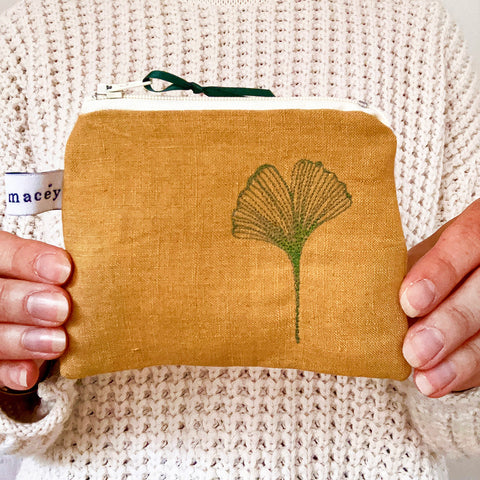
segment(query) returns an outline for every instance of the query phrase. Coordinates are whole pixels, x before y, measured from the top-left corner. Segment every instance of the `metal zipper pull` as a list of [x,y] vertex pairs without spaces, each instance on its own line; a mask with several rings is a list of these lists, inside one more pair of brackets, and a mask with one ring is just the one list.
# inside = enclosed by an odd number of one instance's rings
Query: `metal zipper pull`
[[130,82],[119,84],[97,84],[97,90],[95,96],[96,99],[109,98],[122,98],[124,95],[124,91],[132,88],[136,88],[142,86],[151,85],[152,81],[148,80],[149,81],[138,81]]

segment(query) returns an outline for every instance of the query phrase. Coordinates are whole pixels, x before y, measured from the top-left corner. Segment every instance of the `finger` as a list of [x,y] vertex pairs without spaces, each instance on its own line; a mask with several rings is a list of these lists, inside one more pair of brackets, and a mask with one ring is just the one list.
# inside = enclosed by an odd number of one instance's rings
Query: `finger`
[[65,350],[67,341],[65,331],[62,327],[52,328],[41,328],[21,325],[9,324],[0,324],[0,359],[5,360],[38,359],[51,359],[58,358]]
[[466,391],[473,388],[477,388],[480,387],[480,372],[478,372],[467,381],[453,389],[452,392],[461,392]]
[[[409,272],[412,268],[437,242],[444,230],[454,221],[456,217],[450,220],[441,227],[432,235],[426,239],[419,243],[413,247],[408,251],[407,272]],[[410,327],[416,322],[415,318],[408,317],[408,326]],[[401,288],[399,294],[401,299],[403,288]],[[403,286],[405,282],[402,282],[402,287]]]
[[473,336],[480,330],[480,304],[479,300],[480,286],[480,267],[470,274],[458,289],[440,304],[433,312],[419,320],[409,328],[404,340],[403,349],[403,355],[410,365],[415,368],[428,369],[433,367]]
[[434,246],[445,229],[449,227],[458,217],[455,217],[447,222],[441,227],[433,234],[429,237],[416,245],[409,250],[408,253],[407,271],[410,271],[415,264],[425,254]]
[[400,302],[405,313],[410,317],[416,317],[426,315],[436,307],[468,273],[480,265],[480,201],[478,200],[473,203],[446,228],[442,232],[433,247],[424,254],[415,264],[407,274],[403,281],[399,292]]
[[61,285],[67,281],[71,272],[71,258],[65,250],[45,243],[21,238],[7,232],[0,231],[0,276],[15,278],[43,283],[46,282]]
[[16,323],[26,325],[49,326],[57,326],[63,323],[67,318],[70,312],[71,306],[71,302],[70,297],[66,291],[58,286],[24,281],[20,280],[4,279],[0,278],[0,323]]
[[423,394],[432,398],[437,398],[447,394],[453,391],[458,391],[480,385],[480,334],[477,334],[447,357],[442,362],[431,369],[425,370],[416,370],[414,374],[414,380],[418,388]]
[[[418,262],[419,259],[433,247],[442,233],[457,217],[455,217],[447,222],[433,234],[429,237],[408,250],[407,271],[408,273],[414,265]],[[408,316],[408,326],[411,327],[416,321],[416,319]],[[401,288],[399,293],[400,299],[402,294],[403,289]],[[405,282],[402,282],[402,286],[403,286]]]
[[18,390],[26,390],[32,387],[36,384],[39,377],[39,366],[35,361],[29,360],[21,360],[19,361],[0,361],[0,386],[5,386],[11,389]]

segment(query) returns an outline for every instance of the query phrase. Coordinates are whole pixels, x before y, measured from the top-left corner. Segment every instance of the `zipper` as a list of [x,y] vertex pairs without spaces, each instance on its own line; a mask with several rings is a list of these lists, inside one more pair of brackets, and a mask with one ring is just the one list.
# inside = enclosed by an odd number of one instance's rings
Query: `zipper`
[[386,113],[362,100],[357,101],[345,98],[312,96],[306,97],[259,97],[255,96],[243,97],[212,97],[195,94],[191,96],[179,95],[175,96],[162,93],[151,93],[143,95],[125,93],[126,90],[151,84],[151,80],[145,82],[141,81],[118,84],[98,84],[96,93],[84,101],[80,113],[84,114],[102,110],[211,110],[228,110],[232,109],[245,110],[300,109],[332,109],[346,111],[361,111],[376,117],[384,124],[391,129],[391,121]]
[[101,83],[97,85],[97,89],[96,93],[93,98],[95,99],[104,98],[123,98],[125,90],[142,86],[150,85],[152,83],[150,79],[149,81],[142,82],[144,81],[129,82],[120,84],[105,84]]

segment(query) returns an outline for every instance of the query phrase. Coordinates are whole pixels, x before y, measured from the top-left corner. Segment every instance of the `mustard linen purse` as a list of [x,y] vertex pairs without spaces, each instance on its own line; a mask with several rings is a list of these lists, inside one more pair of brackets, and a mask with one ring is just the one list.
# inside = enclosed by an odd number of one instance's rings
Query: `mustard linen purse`
[[124,96],[120,98],[87,99],[68,140],[65,153],[63,204],[64,243],[76,266],[68,289],[75,305],[67,326],[70,347],[60,361],[60,374],[70,378],[163,364],[292,368],[342,375],[405,379],[411,371],[400,350],[408,325],[397,296],[406,271],[407,254],[397,202],[394,178],[396,138],[383,113],[353,101],[313,97],[231,98],[149,95],[144,97]]

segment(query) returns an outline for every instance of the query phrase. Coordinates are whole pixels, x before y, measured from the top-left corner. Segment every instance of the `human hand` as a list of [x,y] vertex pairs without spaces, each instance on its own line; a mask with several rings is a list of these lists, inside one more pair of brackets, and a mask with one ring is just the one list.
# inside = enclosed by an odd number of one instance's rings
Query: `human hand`
[[[418,389],[424,394],[432,398],[439,398],[453,391],[460,391],[480,386],[480,199],[474,202],[462,213],[448,222],[430,237],[412,248],[408,255],[408,272],[403,281],[399,292],[400,302],[404,311],[409,318],[410,327],[404,340],[403,351],[404,356],[411,366],[415,368],[414,379]],[[416,317],[423,317],[415,321]]]
[[0,385],[17,390],[26,390],[35,385],[39,376],[39,368],[45,360],[58,358],[65,351],[67,338],[66,333],[62,325],[68,317],[71,309],[71,301],[67,292],[59,286],[66,282],[71,273],[71,258],[65,250],[45,243],[21,238],[6,232],[0,231]]

